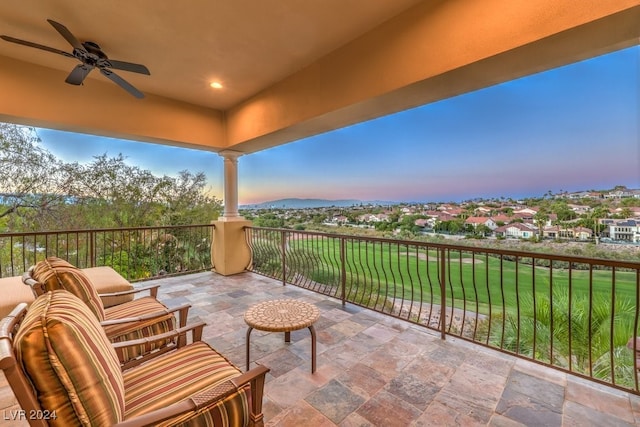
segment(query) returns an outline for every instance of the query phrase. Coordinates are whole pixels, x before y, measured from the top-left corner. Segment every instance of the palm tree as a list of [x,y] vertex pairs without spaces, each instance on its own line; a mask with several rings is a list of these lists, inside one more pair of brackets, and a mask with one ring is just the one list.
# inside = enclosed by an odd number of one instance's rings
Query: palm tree
[[594,237],[597,244],[600,233],[600,227],[598,223],[599,219],[606,218],[608,217],[609,211],[606,206],[598,206],[592,210],[590,214],[590,218],[593,222],[593,227]]
[[539,233],[538,238],[538,240],[542,240],[544,227],[549,219],[549,214],[546,208],[541,206],[537,213],[534,215],[534,219],[538,228]]
[[512,314],[506,314],[504,335],[500,325],[493,325],[491,341],[497,345],[501,345],[507,350],[556,366],[611,382],[614,378],[616,384],[632,387],[634,383],[634,358],[631,351],[625,346],[629,338],[636,335],[633,331],[635,306],[631,300],[617,298],[612,306],[611,298],[599,297],[592,300],[590,305],[587,295],[573,296],[570,301],[566,287],[557,287],[553,293],[553,300],[541,295],[536,295],[535,305],[532,297],[520,298],[520,318]]
[[630,218],[634,215],[629,207],[625,207],[621,210],[620,214],[622,217],[623,218]]

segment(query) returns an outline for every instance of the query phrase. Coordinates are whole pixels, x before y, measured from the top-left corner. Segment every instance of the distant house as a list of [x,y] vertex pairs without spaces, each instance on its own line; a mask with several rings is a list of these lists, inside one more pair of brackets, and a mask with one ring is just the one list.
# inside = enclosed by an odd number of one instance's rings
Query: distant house
[[425,227],[430,226],[430,221],[433,221],[433,219],[427,219],[422,218],[414,220],[414,223],[416,226],[424,228]]
[[537,229],[533,226],[529,224],[521,223],[512,223],[496,228],[493,233],[498,236],[516,238],[521,238],[525,239],[534,237],[538,233]]
[[593,209],[590,206],[586,205],[567,204],[567,205],[570,209],[577,214],[584,214],[589,212]]
[[625,220],[619,220],[607,221],[609,237],[614,240],[631,242],[636,243],[640,243],[640,221],[630,219]]
[[437,210],[442,211],[447,211],[455,208],[455,207],[449,204],[442,204],[437,207]]
[[538,211],[537,209],[527,208],[522,208],[513,211],[514,215],[523,215],[529,217],[533,217]]
[[333,217],[332,216],[331,222],[337,224],[345,224],[348,220],[348,218],[346,216],[342,215],[338,215]]
[[450,213],[444,212],[442,212],[438,215],[437,220],[441,222],[456,220],[455,219],[458,217],[455,215],[451,215]]
[[550,226],[544,227],[543,232],[543,237],[547,238],[556,239],[569,239],[588,240],[592,238],[593,232],[592,230],[584,227],[562,227],[555,225],[557,226]]
[[479,207],[478,207],[473,211],[478,215],[489,215],[492,210],[493,209],[481,206]]
[[442,213],[446,213],[450,215],[455,217],[460,215],[464,210],[462,208],[454,206],[448,205],[441,205],[436,209]]
[[555,225],[557,226],[547,226],[543,228],[543,237],[553,239],[569,238],[568,232],[567,229],[564,229],[559,226]]
[[480,225],[484,225],[488,227],[489,229],[494,230],[498,227],[497,226],[493,219],[489,217],[470,217],[465,220],[465,225],[471,225],[474,229],[478,227]]
[[529,223],[533,222],[533,220],[534,214],[529,213],[525,212],[517,212],[516,214],[515,210],[512,216],[512,219],[519,219],[525,222],[529,222]]
[[595,192],[579,192],[575,193],[570,193],[567,197],[571,199],[601,199],[602,197],[601,193]]
[[603,195],[605,199],[619,199],[629,197],[634,197],[636,193],[634,192],[636,191],[622,190],[616,190]]
[[574,238],[580,240],[590,240],[593,236],[593,230],[583,227],[575,227],[574,230]]
[[511,222],[513,218],[503,214],[499,214],[491,217],[491,218],[496,224],[500,223],[507,224]]
[[383,213],[379,214],[364,214],[359,216],[358,219],[359,221],[367,223],[373,222],[375,223],[377,222],[388,221],[389,216],[386,214]]

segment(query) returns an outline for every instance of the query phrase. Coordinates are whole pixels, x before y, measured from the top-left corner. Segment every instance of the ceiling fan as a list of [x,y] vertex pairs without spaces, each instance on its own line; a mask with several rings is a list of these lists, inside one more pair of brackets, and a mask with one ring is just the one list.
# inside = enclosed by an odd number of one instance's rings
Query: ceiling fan
[[131,94],[137,98],[143,98],[144,94],[111,70],[114,69],[149,75],[150,73],[146,66],[139,64],[109,59],[106,54],[102,51],[99,45],[90,41],[81,42],[63,25],[50,19],[46,20],[73,46],[73,53],[27,41],[4,35],[0,35],[3,40],[14,43],[36,48],[80,60],[81,64],[77,65],[66,78],[65,82],[74,85],[81,85],[86,77],[94,68],[98,68],[102,74]]

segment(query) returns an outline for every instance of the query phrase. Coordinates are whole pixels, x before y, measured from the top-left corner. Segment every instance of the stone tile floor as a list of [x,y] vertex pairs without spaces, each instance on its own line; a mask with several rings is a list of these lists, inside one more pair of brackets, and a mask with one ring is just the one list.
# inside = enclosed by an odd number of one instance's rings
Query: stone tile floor
[[[625,426],[640,425],[640,397],[586,381],[576,377],[453,338],[443,341],[433,331],[352,305],[342,306],[341,301],[250,273],[227,277],[208,272],[159,280],[162,285],[159,298],[168,305],[191,302],[190,319],[208,322],[203,338],[238,366],[244,369],[246,326],[243,320],[243,312],[254,303],[276,298],[294,298],[313,303],[320,308],[322,318],[316,323],[318,364],[316,374],[310,373],[310,335],[307,329],[291,332],[291,343],[284,343],[283,334],[253,331],[251,341],[252,363],[258,362],[271,368],[265,388],[264,410],[266,426],[345,426],[516,426]],[[0,382],[0,425],[21,425],[8,419],[18,407],[3,377]]]

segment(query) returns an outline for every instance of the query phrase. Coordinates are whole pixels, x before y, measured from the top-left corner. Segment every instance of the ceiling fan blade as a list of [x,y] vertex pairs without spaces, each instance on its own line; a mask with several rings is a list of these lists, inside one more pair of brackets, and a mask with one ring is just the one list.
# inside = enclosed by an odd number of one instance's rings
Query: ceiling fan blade
[[85,50],[82,45],[77,39],[64,25],[50,19],[46,19],[75,49]]
[[140,99],[144,98],[144,94],[138,90],[129,83],[113,72],[107,69],[101,68],[100,72],[108,78],[117,84],[136,98]]
[[116,69],[143,74],[150,75],[148,68],[144,65],[121,61],[109,59],[106,61],[111,65],[107,65],[108,68],[112,68]]
[[36,48],[54,53],[73,58],[74,56],[70,53],[57,49],[35,43],[19,39],[4,35],[1,35],[0,38],[6,41],[31,47]]
[[80,85],[84,80],[89,73],[92,69],[94,68],[85,64],[79,64],[73,69],[64,82],[74,85]]

